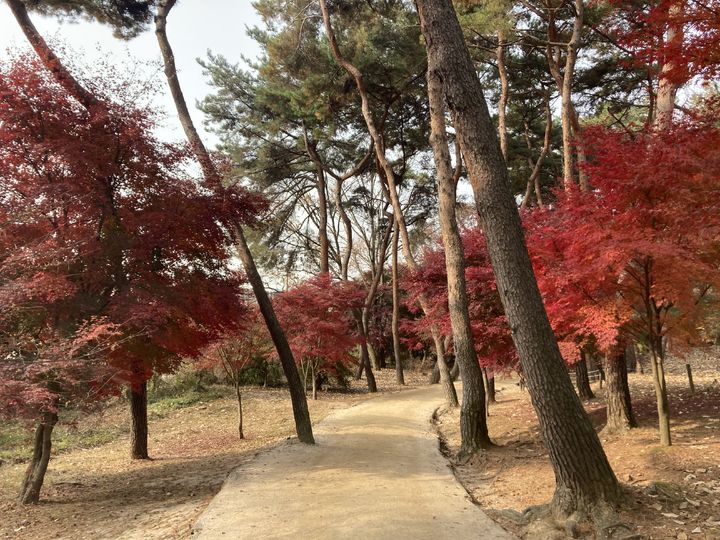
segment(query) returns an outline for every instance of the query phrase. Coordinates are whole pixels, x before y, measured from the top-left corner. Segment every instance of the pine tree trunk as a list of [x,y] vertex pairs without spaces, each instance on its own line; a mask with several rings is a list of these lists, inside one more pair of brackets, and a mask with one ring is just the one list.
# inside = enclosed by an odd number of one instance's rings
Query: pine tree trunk
[[496,403],[495,379],[494,374],[492,375],[489,374],[487,369],[483,367],[483,379],[485,387],[485,391],[487,398],[486,400],[488,404]]
[[391,326],[393,345],[393,353],[396,370],[396,381],[398,385],[405,385],[404,375],[402,363],[399,326],[400,318],[400,298],[399,275],[398,261],[399,237],[399,230],[396,226],[393,231],[391,250],[392,295],[392,317]]
[[440,381],[440,372],[439,365],[436,359],[436,361],[433,366],[433,368],[428,377],[428,384],[438,384]]
[[236,235],[238,254],[245,269],[246,274],[254,292],[260,309],[279,357],[289,388],[298,438],[302,443],[314,444],[314,440],[305,391],[302,385],[295,361],[286,336],[278,320],[259,273],[255,264],[241,228],[237,228]]
[[450,374],[444,355],[444,345],[437,329],[432,329],[431,332],[436,351],[437,359],[437,365],[440,377],[440,383],[443,389],[447,407],[454,408],[459,405],[457,394],[453,383]]
[[463,40],[463,34],[450,0],[418,0],[417,5],[428,51],[428,78],[437,78],[443,86],[447,104],[455,116],[455,128],[465,160],[496,281],[520,360],[556,479],[553,507],[556,512],[566,514],[579,510],[593,510],[605,503],[615,504],[620,498],[620,489],[596,433],[573,388],[545,311],[526,246],[516,204],[510,190],[507,173],[494,129],[474,66]]
[[606,356],[605,364],[606,382],[607,422],[603,431],[610,433],[621,432],[637,426],[633,411],[629,389],[624,344],[620,344]]
[[373,370],[380,370],[380,364],[377,352],[371,343],[367,342],[367,347],[371,365]]
[[148,428],[147,405],[147,380],[140,383],[133,383],[130,388],[131,422],[131,459],[149,459],[148,448]]
[[239,381],[236,380],[235,384],[235,388],[238,408],[238,431],[240,439],[244,439],[243,422],[243,415],[242,398]]
[[[295,362],[285,334],[278,320],[257,268],[241,227],[238,225],[234,231],[238,253],[275,347],[288,383],[292,403],[297,435],[300,441],[309,444],[314,444],[314,440],[305,392],[302,387]],[[173,52],[166,33],[167,16],[177,0],[161,0],[157,8],[156,21],[156,35],[163,59],[166,78],[171,91],[178,116],[189,143],[201,166],[206,180],[212,184],[220,183],[220,178],[204,145],[193,123],[178,79]]]
[[44,480],[51,454],[52,443],[51,436],[58,419],[57,414],[53,412],[46,412],[36,429],[34,440],[34,444],[33,457],[27,469],[21,486],[20,499],[21,503],[26,504],[35,504],[39,502],[40,493]]
[[459,379],[460,375],[459,362],[455,361],[452,366],[450,373],[452,381],[455,382]]
[[592,391],[590,384],[585,351],[581,351],[581,358],[576,362],[575,366],[576,384],[578,395],[581,399],[586,400],[592,399],[595,397]]
[[[469,455],[481,448],[485,448],[491,445],[486,422],[485,395],[479,363],[474,346],[469,313],[465,276],[465,255],[455,213],[456,199],[456,189],[455,176],[452,168],[445,122],[445,108],[442,85],[436,78],[430,77],[428,72],[428,93],[430,108],[431,130],[431,141],[437,172],[439,207],[439,218],[444,248],[448,291],[448,306],[450,315],[456,364],[459,368],[463,384],[463,398],[460,416],[461,436],[460,455]],[[443,364],[438,361],[441,371]]]

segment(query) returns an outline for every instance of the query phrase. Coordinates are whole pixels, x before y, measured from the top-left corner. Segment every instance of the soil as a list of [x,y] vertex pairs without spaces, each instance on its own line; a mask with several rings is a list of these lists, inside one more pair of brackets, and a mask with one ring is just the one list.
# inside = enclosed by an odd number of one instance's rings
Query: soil
[[[640,427],[619,435],[600,437],[610,462],[627,495],[621,511],[621,520],[633,527],[633,533],[647,539],[720,539],[720,373],[707,371],[695,373],[696,393],[691,395],[686,378],[678,373],[668,375],[673,446],[663,447],[659,445],[655,399],[650,375],[633,374],[629,376],[634,408]],[[511,509],[521,512],[531,506],[549,502],[553,495],[554,475],[538,431],[538,423],[527,392],[520,389],[514,380],[498,381],[497,403],[491,405],[488,421],[491,438],[498,446],[463,464],[453,463],[456,475],[479,505],[492,517],[519,536],[536,539],[538,533],[526,530],[502,510]],[[440,412],[436,425],[450,456],[456,454],[459,448],[458,410]],[[605,406],[601,390],[596,382],[592,389],[598,397],[585,403],[587,411],[599,431],[605,423]],[[566,536],[559,527],[554,537],[562,538]]]
[[[52,457],[41,496],[41,504],[24,507],[15,501],[25,464],[0,464],[0,538],[44,540],[59,538],[78,540],[117,539],[138,540],[187,538],[193,523],[219,490],[229,472],[261,452],[295,437],[288,391],[281,389],[246,388],[243,392],[245,440],[239,440],[237,432],[236,401],[231,398],[218,399],[172,411],[162,418],[149,420],[151,461],[134,461],[129,458],[129,438],[124,434],[112,442],[92,448],[64,451]],[[317,401],[309,400],[310,413],[315,424],[334,411],[353,406],[374,395],[364,392],[364,381],[354,382],[347,393],[321,392]],[[129,422],[127,407],[112,406],[100,415],[94,414],[83,422],[127,426]],[[379,387],[387,393],[399,390],[394,381],[394,371],[385,370],[376,373]],[[406,376],[409,387],[425,381],[425,375],[410,372]]]

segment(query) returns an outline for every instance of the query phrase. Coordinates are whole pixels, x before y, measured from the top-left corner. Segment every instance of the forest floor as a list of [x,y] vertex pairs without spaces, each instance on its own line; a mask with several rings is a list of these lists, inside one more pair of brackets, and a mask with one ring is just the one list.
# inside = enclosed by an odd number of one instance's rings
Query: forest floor
[[[673,446],[664,448],[659,445],[655,399],[650,375],[629,374],[634,408],[640,427],[621,435],[605,436],[601,433],[601,439],[611,464],[627,495],[620,520],[631,525],[638,537],[652,539],[720,539],[720,372],[695,374],[696,393],[691,396],[685,375],[668,375]],[[456,475],[480,506],[492,517],[508,529],[525,538],[538,538],[538,531],[526,530],[503,509],[512,509],[521,512],[530,506],[549,502],[553,495],[554,476],[539,434],[538,423],[527,392],[522,390],[512,381],[500,381],[497,403],[491,405],[488,421],[491,438],[498,446],[464,464],[453,463]],[[436,424],[449,455],[456,454],[460,443],[458,424],[459,412],[442,410]],[[593,383],[596,398],[584,404],[598,430],[605,424],[605,406],[602,391]],[[565,538],[562,528],[558,528],[550,537]]]
[[[148,540],[187,538],[193,523],[220,489],[229,472],[261,452],[294,437],[294,428],[288,392],[284,389],[246,388],[243,392],[245,439],[239,440],[237,434],[237,405],[230,392],[225,397],[201,401],[179,408],[160,405],[150,407],[150,461],[133,461],[129,459],[128,404],[117,404],[79,421],[74,433],[61,433],[59,451],[52,457],[41,496],[41,503],[35,506],[22,506],[15,501],[25,466],[12,448],[26,451],[26,441],[22,440],[9,449],[7,426],[0,430],[0,446],[3,451],[0,463],[0,538],[44,540],[60,538],[76,540],[103,539]],[[353,406],[375,395],[366,393],[364,381],[353,381],[348,392],[321,392],[317,401],[309,400],[310,413],[315,425],[333,411]],[[394,381],[394,371],[384,370],[375,374],[382,393],[399,391]],[[424,383],[427,376],[411,372],[405,375],[410,387]]]

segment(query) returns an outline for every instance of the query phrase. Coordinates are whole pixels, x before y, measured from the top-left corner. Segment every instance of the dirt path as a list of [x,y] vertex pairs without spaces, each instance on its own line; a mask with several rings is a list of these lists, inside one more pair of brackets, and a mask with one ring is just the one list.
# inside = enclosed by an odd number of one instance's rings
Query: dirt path
[[437,385],[377,398],[331,415],[316,430],[317,445],[313,447],[298,444],[284,445],[235,470],[196,524],[192,535],[194,539],[288,538],[300,536],[310,538],[418,539],[455,538],[512,539],[510,535],[492,521],[468,499],[466,492],[457,482],[438,449],[437,439],[429,421],[432,412],[442,401],[441,388]]

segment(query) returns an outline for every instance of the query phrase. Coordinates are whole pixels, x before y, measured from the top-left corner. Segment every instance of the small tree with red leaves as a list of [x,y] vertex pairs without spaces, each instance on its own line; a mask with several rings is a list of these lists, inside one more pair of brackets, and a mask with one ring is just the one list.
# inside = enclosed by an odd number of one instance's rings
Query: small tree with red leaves
[[[474,345],[482,368],[495,372],[517,368],[517,355],[496,287],[496,284],[481,231],[473,229],[463,232],[463,240],[466,263],[465,275]],[[442,247],[427,250],[424,254],[422,264],[417,271],[406,272],[403,287],[408,291],[408,308],[413,311],[416,298],[423,294],[430,302],[432,307],[428,314],[421,318],[405,321],[404,326],[405,330],[420,338],[428,333],[431,325],[435,324],[448,339],[452,337],[452,331],[448,309],[447,280]]]
[[306,389],[309,377],[312,383],[312,399],[317,399],[318,376],[323,372],[333,372],[338,364],[346,364],[352,362],[351,351],[359,345],[360,341],[353,311],[363,308],[365,292],[355,282],[334,280],[328,273],[322,273],[277,296],[275,302],[279,318],[286,330],[293,353],[303,373]]
[[220,367],[235,389],[238,407],[238,431],[240,439],[244,439],[242,395],[241,391],[243,371],[253,362],[270,357],[273,347],[266,328],[260,318],[260,314],[256,312],[243,316],[242,327],[222,337],[211,344],[205,351],[197,367],[208,368]]

